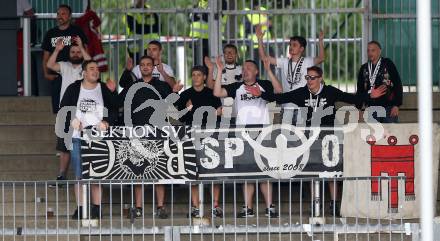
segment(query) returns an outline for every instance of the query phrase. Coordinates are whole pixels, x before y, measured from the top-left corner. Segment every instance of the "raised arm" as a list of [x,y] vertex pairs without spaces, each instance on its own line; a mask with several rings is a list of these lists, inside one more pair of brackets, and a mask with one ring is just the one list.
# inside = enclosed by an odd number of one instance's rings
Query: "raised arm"
[[299,91],[301,91],[297,89],[289,92],[276,94],[268,92],[269,91],[261,91],[260,86],[257,84],[253,86],[246,86],[245,88],[247,92],[254,96],[259,97],[269,102],[271,102],[275,101],[279,104],[292,103],[299,105],[301,105],[302,104],[304,100],[299,97]]
[[[213,74],[214,74],[214,65],[208,56],[205,56],[204,58],[204,62],[208,69],[208,73],[206,83],[207,87],[211,89],[214,89],[215,82]],[[218,70],[217,72],[219,72]]]
[[277,64],[276,58],[266,55],[264,47],[263,40],[264,33],[261,29],[261,25],[257,25],[255,34],[256,34],[258,41],[258,47],[259,55],[260,59],[264,59],[268,58],[270,63],[270,64],[275,65]]
[[333,87],[331,88],[334,88],[334,96],[336,96],[338,101],[353,104],[357,106],[359,106],[366,101],[369,100],[378,98],[386,94],[387,88],[383,85],[377,88],[373,88],[370,93],[364,92],[359,92],[355,94],[347,93]]
[[74,40],[79,47],[83,56],[83,58],[85,61],[93,59],[91,57],[85,48],[83,43],[80,37],[78,36],[74,38]]
[[279,81],[275,75],[272,71],[270,67],[270,61],[268,58],[264,58],[266,59],[263,59],[264,67],[268,75],[273,87],[274,91],[274,93],[282,93],[283,91],[282,86]]
[[[213,92],[214,96],[218,97],[223,98],[228,96],[228,94],[225,88],[224,89],[221,85],[222,72],[221,71],[217,71],[216,81],[215,82]],[[220,70],[224,68],[222,61],[221,56],[216,57],[216,61],[217,69]]]
[[48,60],[47,59],[46,67],[56,72],[60,72],[60,66],[56,61],[59,53],[64,47],[63,41],[62,38],[59,38],[56,43],[56,45],[54,51],[50,56]]
[[321,30],[319,34],[319,54],[314,59],[314,64],[317,65],[322,63],[325,59],[324,40],[324,32]]
[[163,64],[161,61],[161,59],[160,58],[157,67],[157,69],[164,78],[165,80],[165,82],[167,82],[171,88],[174,88],[174,86],[176,83],[176,82],[175,78],[168,75],[164,69]]

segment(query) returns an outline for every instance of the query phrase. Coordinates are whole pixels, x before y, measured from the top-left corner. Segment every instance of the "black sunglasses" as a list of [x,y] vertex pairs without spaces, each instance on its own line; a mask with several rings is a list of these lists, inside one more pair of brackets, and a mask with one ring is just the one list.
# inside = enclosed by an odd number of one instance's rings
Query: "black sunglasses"
[[305,74],[305,79],[308,80],[314,80],[321,77],[321,76],[306,75]]

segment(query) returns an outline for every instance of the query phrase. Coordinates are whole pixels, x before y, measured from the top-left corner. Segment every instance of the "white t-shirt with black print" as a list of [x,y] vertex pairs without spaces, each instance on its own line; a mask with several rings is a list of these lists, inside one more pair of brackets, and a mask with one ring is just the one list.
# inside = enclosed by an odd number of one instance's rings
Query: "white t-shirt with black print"
[[[244,82],[222,86],[226,89],[228,96],[234,98],[234,104],[237,111],[237,115],[236,122],[237,125],[260,124],[270,124],[269,114],[269,110],[267,106],[268,102],[260,97],[253,96],[245,90],[245,86]],[[258,80],[255,82],[259,85],[262,92],[273,92],[273,88],[271,83],[266,80]]]
[[[222,85],[226,85],[231,84],[237,82],[242,82],[242,66],[233,64],[234,65],[226,64],[225,64],[224,68],[222,71],[222,76],[221,83]],[[217,76],[217,68],[214,68],[214,73],[213,71],[214,76]]]
[[[307,75],[307,68],[314,66],[314,57],[304,57],[300,58],[298,62],[290,61],[290,58],[283,57],[281,58],[277,58],[277,66],[281,71],[281,82],[284,93],[297,89],[306,85],[307,81],[305,79],[305,75]],[[297,105],[290,103],[282,105],[285,108],[297,108]]]
[[[242,78],[242,66],[233,64],[234,65],[226,64],[222,72],[221,84],[223,85],[227,85],[243,81]],[[237,115],[237,111],[234,107],[234,99],[230,97],[226,97],[221,99],[223,107],[222,116],[226,117],[227,118],[234,117]],[[217,68],[214,68],[214,76],[217,76]]]
[[74,67],[71,62],[65,62],[63,61],[58,63],[60,67],[60,71],[59,72],[62,77],[62,82],[60,96],[60,103],[61,101],[63,96],[68,86],[78,80],[82,79],[82,69],[81,65]]
[[[75,116],[80,121],[83,128],[90,126],[95,126],[100,123],[103,119],[104,115],[104,103],[101,88],[101,84],[100,83],[93,89],[85,89],[82,85],[81,87],[77,104],[77,108]],[[73,136],[75,138],[80,138],[80,132],[74,129]]]
[[[277,68],[280,68],[281,72],[281,80],[284,93],[293,90],[297,89],[306,85],[307,81],[305,79],[305,75],[307,75],[307,68],[314,66],[314,57],[302,57],[298,62],[290,61],[290,59],[285,57],[281,58],[277,58]],[[296,71],[300,71],[298,75],[296,75]],[[302,58],[303,60],[301,65],[300,63]]]

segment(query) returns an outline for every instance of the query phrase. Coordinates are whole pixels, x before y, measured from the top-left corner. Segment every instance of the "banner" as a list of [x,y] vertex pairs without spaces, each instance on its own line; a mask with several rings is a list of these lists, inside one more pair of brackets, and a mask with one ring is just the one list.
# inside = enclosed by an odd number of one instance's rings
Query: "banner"
[[200,145],[196,149],[199,179],[229,178],[233,179],[254,178],[264,178],[287,179],[300,176],[333,176],[342,174],[343,131],[326,130],[319,128],[296,127],[291,125],[271,125],[264,127],[247,127],[208,129],[195,131],[195,140],[200,140]]
[[343,135],[342,131],[326,130],[319,128],[296,127],[289,125],[270,125],[270,126],[222,128],[210,129],[190,129],[184,126],[168,126],[157,128],[149,126],[127,127],[111,127],[110,131],[102,132],[91,130],[86,134],[82,141],[83,179],[156,179],[160,180],[173,179],[187,180],[192,179],[219,179],[266,178],[287,179],[300,176],[340,176],[342,172]]
[[185,180],[196,179],[197,171],[194,146],[189,136],[189,128],[184,126],[167,126],[160,128],[149,126],[138,126],[134,127],[111,127],[109,131],[100,132],[93,129],[83,135],[81,155],[82,159],[83,179],[146,179],[150,180],[175,179],[181,179]]
[[[419,204],[421,200],[420,193],[420,169],[419,137],[418,124],[384,124],[383,129],[375,127],[374,132],[372,126],[362,125],[353,131],[345,134],[344,141],[345,150],[344,155],[344,177],[395,176],[401,176],[400,180],[395,178],[374,178],[367,180],[360,180],[344,181],[341,209],[341,215],[345,217],[406,219],[419,218],[420,214]],[[434,199],[437,199],[437,189],[439,150],[439,142],[440,138],[437,125],[433,125],[434,138],[433,142],[433,168],[431,173],[427,173],[423,175],[432,175],[434,181],[432,189]]]

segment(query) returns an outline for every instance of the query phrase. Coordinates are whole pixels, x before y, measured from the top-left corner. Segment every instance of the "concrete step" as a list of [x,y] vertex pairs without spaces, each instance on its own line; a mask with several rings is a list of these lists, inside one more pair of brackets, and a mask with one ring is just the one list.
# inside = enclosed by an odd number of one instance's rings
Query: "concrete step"
[[[208,228],[217,227],[221,225],[225,227],[240,228],[244,226],[253,227],[271,225],[288,227],[297,225],[310,224],[310,215],[305,215],[301,217],[298,215],[292,215],[292,217],[286,216],[278,218],[268,218],[264,216],[248,218],[236,218],[232,217],[216,218],[206,217],[203,221]],[[155,226],[159,227],[168,226],[191,226],[195,223],[200,221],[200,219],[189,218],[184,215],[176,215],[172,220],[171,217],[164,219],[160,219],[149,216],[144,218],[134,219],[134,222],[124,216],[111,216],[105,215],[99,220],[102,228],[107,228],[111,225],[115,228],[131,228],[132,224],[134,228],[139,229],[142,227],[151,227]],[[25,226],[31,228],[45,228],[46,226],[50,229],[60,228],[61,229],[75,229],[78,225],[78,219],[72,219],[70,215],[64,215],[60,216],[41,216],[37,217],[33,216],[22,217],[18,217],[14,220],[10,219],[6,219],[3,223],[6,228],[21,227]],[[327,215],[323,220],[328,224],[340,225],[345,223],[351,225],[355,224],[362,225],[368,224],[373,225],[381,224],[382,225],[389,225],[390,220],[379,220],[356,219],[342,218],[334,218]],[[405,220],[402,222],[399,220],[394,220],[390,224],[395,225],[418,222],[416,220]]]
[[[202,235],[198,234],[188,235],[181,235],[179,239],[182,241],[249,241],[263,240],[266,241],[287,241],[298,240],[307,241],[330,240],[342,240],[365,241],[375,240],[380,241],[412,241],[411,236],[405,236],[401,239],[401,234],[392,234],[391,239],[388,234],[375,235],[371,234],[369,235],[365,234],[351,235],[337,234],[338,239],[335,238],[335,234],[329,233],[323,235],[322,233],[314,233],[309,235],[305,231],[303,234],[291,233],[292,234],[286,233],[280,234],[275,232],[269,235],[265,233],[261,233],[257,234],[254,233],[242,234],[241,233],[236,235],[232,234],[226,234],[225,237],[222,233],[213,235],[209,233]],[[142,240],[141,237],[137,239],[133,239],[133,241]],[[99,240],[98,238],[93,240]],[[126,240],[131,240],[129,239],[123,239]]]
[[[418,121],[418,111],[416,110],[400,110],[399,113],[399,119],[400,123],[417,123]],[[440,110],[433,110],[433,118],[434,122],[439,122],[440,120]]]
[[0,125],[54,125],[55,123],[55,115],[54,115],[50,112],[1,112],[0,115]]
[[[65,194],[59,194],[59,199],[65,199],[69,198],[69,203],[59,200],[57,205],[56,199],[50,199],[45,196],[40,196],[40,201],[34,195],[26,197],[26,202],[17,200],[14,202],[1,202],[1,208],[0,212],[1,216],[9,217],[18,216],[45,216],[48,210],[52,209],[55,215],[65,216],[72,213],[76,208],[75,198],[74,198],[73,192],[68,196]],[[185,217],[190,211],[190,207],[189,200],[181,200],[185,202],[170,204],[166,203],[166,208],[168,213],[178,217]],[[104,215],[109,216],[111,212],[114,215],[119,216],[124,208],[126,209],[132,206],[131,199],[126,201],[126,205],[119,203],[108,204],[108,200],[103,200],[103,204],[102,207]],[[287,217],[289,212],[293,215],[300,215],[300,203],[294,203],[289,207],[289,203],[281,203],[281,206],[277,207],[279,211]],[[233,203],[226,203],[224,212],[226,217],[235,217],[242,209],[241,205],[233,205]],[[143,205],[145,218],[150,217],[155,212],[153,205],[148,203]],[[265,205],[261,202],[258,206],[258,211],[256,205],[254,208],[255,216],[259,215],[262,219],[264,217],[265,209]],[[302,214],[305,216],[310,214],[310,202],[301,204],[303,209]],[[208,203],[205,207],[205,211],[206,215],[210,216],[211,208]],[[45,198],[45,202],[40,202],[41,198]],[[325,208],[328,212],[328,203]],[[14,194],[18,195],[19,193]]]
[[0,135],[3,139],[1,140],[16,141],[44,141],[42,140],[51,141],[55,141],[56,137],[54,129],[54,125],[15,125],[17,126],[0,125]]
[[49,169],[45,171],[32,171],[30,170],[26,171],[20,170],[22,171],[9,171],[4,173],[0,173],[0,181],[18,181],[16,182],[23,181],[38,181],[51,180],[55,180],[57,175],[58,175],[58,165],[54,166],[49,166]]
[[[0,195],[2,194],[4,202],[11,202],[14,200],[17,202],[23,202],[25,195],[28,202],[32,202],[38,197],[42,197],[49,202],[54,201],[57,196],[60,202],[64,202],[68,199],[73,202],[73,184],[77,182],[73,181],[69,181],[69,185],[61,185],[56,188],[49,187],[49,184],[54,184],[54,181],[47,181],[37,181],[15,182],[4,182],[0,183]],[[105,203],[131,203],[131,199],[133,191],[131,185],[112,184],[111,188],[108,184],[103,184],[103,192],[102,196]],[[181,203],[187,205],[190,197],[188,187],[184,185],[177,185],[173,187],[173,195],[171,195],[171,185],[166,185],[166,202],[170,204],[172,198],[174,203]],[[235,190],[235,202],[234,199],[234,189],[229,185],[225,186],[224,196],[222,192],[219,201],[225,200],[226,203],[236,203],[240,207],[244,202],[241,188]],[[280,199],[282,204],[289,202],[288,187],[281,186],[281,193],[286,195],[279,195],[275,191],[273,195],[273,202],[277,206]],[[144,204],[153,204],[153,190],[151,185],[145,185],[144,190]],[[300,202],[298,187],[293,186],[291,198],[292,202]],[[304,190],[302,202],[310,202],[310,195],[308,190]],[[211,200],[210,192],[205,192],[205,202],[208,206],[211,205]],[[258,197],[259,202],[263,202],[263,198],[259,192]],[[46,179],[55,179],[55,174],[53,174]],[[324,200],[329,201],[327,194]],[[15,189],[15,197],[13,196],[14,191]],[[53,173],[57,173],[54,169]],[[255,196],[254,200],[258,199]]]
[[51,97],[0,97],[0,112],[52,112],[51,103]]
[[[21,217],[25,216],[30,217],[45,217],[47,212],[52,210],[54,214],[60,217],[70,217],[76,208],[76,205],[73,200],[68,205],[65,203],[59,203],[57,207],[55,202],[45,203],[40,203],[36,202],[30,203],[11,203],[2,203],[2,208],[5,208],[4,212],[0,211],[1,215],[5,217]],[[126,219],[126,215],[123,210],[128,208],[130,205],[113,204],[110,212],[110,205],[106,204],[102,205],[104,216],[109,219],[111,213],[114,218],[120,219],[122,214],[122,218]],[[167,211],[170,217],[187,219],[187,215],[189,212],[189,204],[175,204],[171,213],[171,206],[167,206]],[[240,210],[241,212],[241,207],[237,207],[237,209],[234,213],[234,206],[231,204],[227,204],[225,210],[225,217],[232,220]],[[145,219],[150,219],[153,215],[153,205],[144,205],[144,211]],[[288,218],[289,209],[287,204],[281,206],[281,211],[283,218]],[[264,215],[264,205],[260,205],[258,217],[261,219],[268,219]],[[305,216],[310,216],[310,212],[308,207],[304,206],[305,209],[302,215]],[[207,207],[206,216],[210,218],[211,217],[210,208]],[[299,216],[299,212],[295,211],[294,213],[292,210],[292,215]],[[257,218],[257,213],[254,214]]]
[[67,235],[38,235],[31,234],[27,235],[22,235],[8,236],[4,237],[4,240],[11,241],[31,241],[29,240],[36,241],[49,241],[53,240],[60,241],[77,241],[88,240],[86,239],[85,239],[79,235],[75,234]]
[[0,153],[3,155],[55,155],[57,151],[55,148],[56,144],[56,140],[45,140],[41,141],[0,141]]
[[[55,214],[64,215],[74,210],[76,206],[75,197],[71,189],[67,192],[62,192],[48,191],[47,193],[35,192],[35,189],[27,188],[24,196],[24,189],[13,192],[2,191],[3,187],[0,186],[0,216],[24,216],[25,214],[31,216],[44,216],[49,208],[53,209]],[[311,201],[306,199],[301,202],[275,202],[277,211],[285,215],[291,214],[294,215],[309,215],[311,211]],[[123,209],[127,209],[134,206],[134,200],[129,196],[125,196],[123,202],[117,202],[104,197],[102,201],[102,209],[107,216],[111,213],[119,216]],[[189,197],[185,196],[172,203],[165,201],[165,208],[169,214],[173,213],[177,215],[190,213],[190,208]],[[223,209],[226,216],[235,216],[242,208],[242,201],[236,203],[229,201],[224,202],[220,201],[220,207]],[[145,200],[143,204],[144,213],[147,216],[153,213],[156,206],[155,201],[153,205],[153,200]],[[258,207],[254,203],[254,209],[255,215],[264,215],[266,207],[264,203],[260,201]],[[327,215],[331,214],[330,201],[325,201],[322,212]],[[206,215],[210,215],[211,203],[205,201],[204,212]],[[437,214],[440,208],[440,203],[436,202]]]
[[[189,220],[182,220],[176,219],[173,225],[176,229],[180,230],[180,240],[295,240],[354,240],[358,241],[371,240],[398,240],[402,241],[411,240],[411,236],[397,232],[392,234],[387,230],[387,226],[383,226],[380,233],[371,231],[373,234],[362,234],[362,225],[358,231],[354,222],[348,222],[347,231],[351,234],[345,234],[342,232],[335,233],[336,229],[343,230],[342,220],[336,220],[333,224],[333,220],[326,220],[326,224],[327,232],[323,233],[321,228],[324,226],[314,225],[309,225],[309,220],[305,217],[303,222],[294,223],[295,219],[284,223],[278,223],[270,222],[271,228],[267,228],[268,222],[262,219],[257,225],[255,217],[254,219],[248,219],[246,224],[241,218],[235,222],[216,220],[206,226],[193,226]],[[169,221],[168,223],[163,220],[155,220],[154,224],[150,221],[135,220],[133,224],[127,219],[115,219],[111,222],[107,219],[100,220],[98,227],[82,227],[78,220],[57,219],[55,217],[48,219],[41,219],[33,220],[29,219],[25,222],[16,219],[14,223],[7,221],[5,226],[7,231],[16,230],[21,230],[23,236],[33,239],[36,228],[41,234],[37,236],[47,237],[47,240],[56,240],[57,235],[54,235],[58,232],[58,237],[63,237],[68,233],[72,236],[81,233],[81,240],[163,240],[165,230],[164,226],[170,226]],[[276,228],[278,226],[282,227],[285,231],[280,234]],[[375,230],[375,226],[370,226],[371,230]],[[377,225],[373,221],[370,225]],[[44,234],[46,229],[49,235]],[[389,225],[386,221],[381,223]]]
[[[401,110],[414,110],[418,109],[418,99],[416,91],[411,93],[404,93],[403,96],[402,104],[400,107]],[[440,92],[433,92],[433,104],[433,109],[440,109]],[[349,104],[341,102],[337,102],[337,107],[339,108],[340,106],[349,105]]]
[[2,174],[0,176],[8,172],[16,172],[20,171],[23,173],[28,172],[43,171],[54,170],[54,167],[58,168],[59,158],[54,153],[47,155],[0,155],[0,169],[2,170]]
[[[402,109],[418,109],[418,101],[417,92],[413,92],[411,93],[404,93],[403,98],[403,102],[401,108]],[[438,92],[434,92],[432,93],[433,97],[433,108],[436,109],[440,109],[440,93]]]
[[[225,233],[227,234],[219,233],[215,234],[207,233],[203,234],[197,233],[190,235],[181,234],[179,240],[184,241],[254,241],[258,240],[271,241],[284,241],[301,240],[305,241],[328,240],[345,240],[368,241],[372,240],[385,241],[412,241],[412,237],[410,235],[392,234],[391,238],[388,233],[376,234],[337,234],[337,236],[330,234],[315,233],[309,236],[305,231],[303,234],[290,233],[279,234],[274,232],[270,235],[263,233],[256,234],[252,233],[244,234],[237,234]],[[128,234],[122,235],[115,232],[113,236],[107,235],[84,235],[78,236],[73,234],[69,236],[65,235],[44,235],[36,236],[32,235],[20,236],[5,236],[7,241],[11,240],[20,241],[30,240],[43,241],[51,240],[64,241],[100,241],[104,240],[121,241],[143,241],[147,240],[166,241],[163,234],[158,234],[154,235],[149,234],[139,235],[133,235]],[[340,239],[335,239],[337,237]]]

